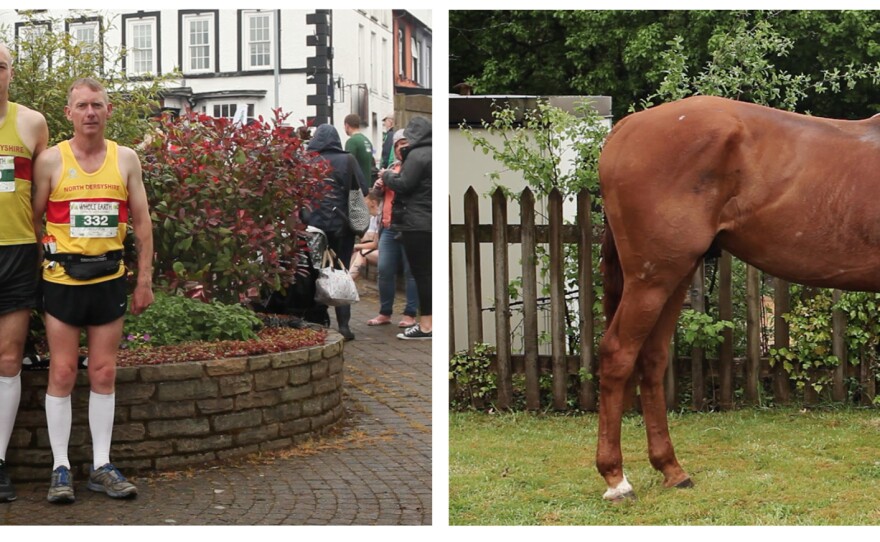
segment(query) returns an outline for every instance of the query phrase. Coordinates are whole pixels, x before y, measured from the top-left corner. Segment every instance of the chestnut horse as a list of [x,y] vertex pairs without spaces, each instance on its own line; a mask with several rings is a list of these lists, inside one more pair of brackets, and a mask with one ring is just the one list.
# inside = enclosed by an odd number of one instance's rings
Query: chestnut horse
[[603,245],[606,331],[600,345],[600,395],[597,467],[607,484],[606,499],[617,500],[635,496],[623,470],[620,442],[621,420],[628,386],[639,385],[652,466],[663,473],[665,487],[690,487],[693,483],[677,461],[668,430],[663,384],[670,341],[694,271],[712,244],[776,277],[811,286],[870,291],[880,291],[880,117],[856,122],[812,117],[715,97],[692,97],[627,116],[613,128],[600,155],[599,174],[608,226]]

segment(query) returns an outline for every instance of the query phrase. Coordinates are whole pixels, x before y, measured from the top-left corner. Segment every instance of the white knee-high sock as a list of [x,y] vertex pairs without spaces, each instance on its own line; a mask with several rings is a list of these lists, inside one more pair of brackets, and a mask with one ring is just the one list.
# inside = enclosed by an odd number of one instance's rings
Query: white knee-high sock
[[48,433],[53,456],[53,471],[60,466],[70,467],[68,456],[68,448],[71,429],[72,417],[71,396],[57,397],[46,394],[45,400]]
[[20,372],[12,377],[0,377],[0,460],[5,460],[8,446],[14,426],[14,424],[19,405],[21,393],[21,381]]
[[89,422],[92,439],[93,453],[93,467],[96,469],[110,462],[109,456],[115,411],[115,393],[107,394],[98,394],[92,390],[89,401]]

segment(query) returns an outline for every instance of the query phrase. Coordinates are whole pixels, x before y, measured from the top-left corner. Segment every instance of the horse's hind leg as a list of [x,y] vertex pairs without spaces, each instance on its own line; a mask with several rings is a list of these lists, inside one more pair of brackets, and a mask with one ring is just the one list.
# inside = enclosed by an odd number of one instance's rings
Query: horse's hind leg
[[608,488],[603,498],[615,501],[634,496],[632,489],[623,472],[620,444],[621,424],[627,382],[633,374],[637,359],[646,338],[650,335],[674,288],[648,284],[642,281],[630,281],[625,285],[618,309],[600,344],[600,355],[599,382],[600,386],[598,447],[597,454],[597,469],[604,478]]
[[641,404],[647,432],[650,461],[654,468],[663,473],[665,487],[689,487],[693,485],[685,471],[681,468],[676,458],[668,429],[667,414],[664,390],[664,376],[668,361],[668,349],[682,306],[683,301],[689,286],[691,273],[679,286],[675,293],[668,300],[654,328],[643,346],[637,363],[641,374],[640,391]]

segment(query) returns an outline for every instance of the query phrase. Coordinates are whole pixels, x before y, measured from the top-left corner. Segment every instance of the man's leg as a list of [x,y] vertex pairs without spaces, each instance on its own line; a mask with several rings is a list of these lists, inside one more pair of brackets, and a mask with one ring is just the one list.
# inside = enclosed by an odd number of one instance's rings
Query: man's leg
[[20,401],[21,391],[21,380],[20,376],[24,345],[28,329],[30,309],[15,311],[0,315],[0,502],[14,500],[16,496],[5,466],[6,455]]
[[89,358],[88,370],[91,390],[89,402],[89,420],[93,449],[93,465],[87,487],[91,490],[105,493],[112,498],[125,498],[134,497],[137,493],[137,488],[127,480],[110,462],[110,452],[115,410],[115,385],[117,354],[123,328],[124,318],[119,318],[111,323],[87,327]]
[[110,451],[115,411],[115,385],[117,354],[123,327],[123,318],[102,326],[91,326],[87,328],[89,359],[88,371],[91,390],[89,404],[89,422],[93,447],[93,464],[96,469],[110,462]]
[[64,323],[46,312],[45,319],[47,336],[50,352],[49,380],[46,397],[46,412],[48,433],[53,456],[53,472],[48,497],[49,501],[55,503],[65,503],[74,501],[73,489],[69,470],[68,447],[72,420],[71,395],[76,380],[80,332],[80,328]]

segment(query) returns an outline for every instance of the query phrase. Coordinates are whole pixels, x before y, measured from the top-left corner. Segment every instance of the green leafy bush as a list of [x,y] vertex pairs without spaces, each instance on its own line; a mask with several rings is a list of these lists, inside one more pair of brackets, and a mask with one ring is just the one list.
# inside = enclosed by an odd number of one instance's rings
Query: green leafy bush
[[793,304],[792,311],[782,316],[790,325],[790,346],[786,348],[770,348],[770,366],[781,364],[800,390],[809,383],[818,393],[831,383],[831,373],[827,370],[839,365],[842,361],[832,353],[832,314],[833,306],[831,290],[819,290],[816,295],[798,300]]
[[494,346],[482,343],[474,344],[471,354],[467,351],[461,351],[455,354],[450,361],[449,370],[449,378],[451,390],[450,403],[454,409],[484,409],[494,400],[497,392],[497,376],[490,366],[496,354]]
[[733,329],[733,322],[726,320],[716,320],[710,315],[690,309],[682,310],[679,319],[679,335],[678,340],[689,348],[701,348],[708,349],[713,348],[724,342],[723,329]]
[[272,123],[259,120],[244,126],[237,125],[226,119],[193,114],[175,119],[168,115],[161,118],[152,137],[144,149],[144,175],[154,226],[154,242],[157,255],[155,266],[158,284],[171,292],[192,283],[198,284],[207,298],[236,303],[258,296],[262,288],[276,290],[293,281],[295,270],[290,264],[304,245],[295,233],[306,227],[298,221],[299,210],[318,201],[326,188],[323,181],[328,169],[327,163],[315,161],[291,128],[283,125],[286,117],[276,110]]
[[157,292],[154,303],[143,313],[137,316],[127,316],[123,336],[123,346],[134,348],[148,344],[152,346],[159,346],[191,341],[246,340],[258,338],[256,332],[262,324],[259,318],[250,310],[240,305],[229,305],[218,301],[204,302],[184,297]]

